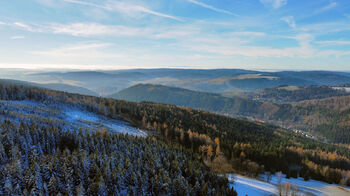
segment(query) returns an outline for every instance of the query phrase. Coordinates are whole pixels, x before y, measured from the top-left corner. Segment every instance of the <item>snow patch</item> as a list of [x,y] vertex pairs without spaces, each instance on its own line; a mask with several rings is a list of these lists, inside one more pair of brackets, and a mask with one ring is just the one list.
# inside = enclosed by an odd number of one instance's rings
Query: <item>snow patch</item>
[[253,196],[270,195],[274,195],[278,194],[277,187],[273,185],[266,182],[265,182],[250,178],[239,175],[228,175],[228,178],[230,182],[234,181],[233,185],[231,182],[230,187],[232,187],[237,191],[238,195],[241,195],[246,196],[244,195]]
[[68,121],[78,121],[76,120],[82,121],[86,121],[95,122],[99,121],[99,119],[97,115],[88,112],[76,110],[70,110],[65,112],[67,122]]
[[[238,195],[258,196],[263,195],[278,195],[278,179],[277,175],[272,175],[270,182],[263,181],[268,177],[265,175],[258,176],[263,180],[255,179],[239,175],[232,174],[228,174],[227,176],[230,183],[230,187],[232,187],[237,191]],[[306,181],[302,178],[286,178],[286,175],[281,175],[281,185],[288,182],[293,185],[297,185],[298,189],[298,195],[313,195],[328,196],[341,195],[339,196],[346,195],[350,195],[350,188],[333,184],[329,184],[324,182],[313,180]]]
[[10,101],[0,100],[0,116],[6,119],[11,120],[18,123],[22,120],[29,122],[35,122],[42,121],[44,124],[48,122],[47,119],[51,120],[50,123],[58,123],[60,127],[64,130],[80,130],[78,129],[94,131],[106,129],[112,133],[125,134],[136,136],[146,137],[148,133],[132,126],[128,123],[123,121],[114,119],[75,107],[62,104],[46,104],[28,100],[16,101]]

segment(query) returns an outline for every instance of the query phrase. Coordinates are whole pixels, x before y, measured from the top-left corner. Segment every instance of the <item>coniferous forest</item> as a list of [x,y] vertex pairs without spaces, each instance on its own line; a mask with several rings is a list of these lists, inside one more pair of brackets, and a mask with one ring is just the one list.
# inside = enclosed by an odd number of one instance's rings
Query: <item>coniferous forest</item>
[[234,191],[227,188],[227,180],[214,174],[189,151],[179,146],[168,145],[151,138],[139,138],[102,132],[90,134],[79,132],[65,132],[55,127],[41,127],[37,124],[26,125],[22,123],[18,126],[8,121],[3,121],[0,127],[1,132],[0,139],[0,161],[1,165],[0,182],[0,194],[11,195],[15,194],[20,195],[116,195],[124,194],[135,195],[153,195],[160,194],[183,195],[234,195]]
[[2,193],[47,193],[53,191],[58,194],[73,194],[84,193],[94,195],[102,193],[157,194],[162,193],[166,194],[213,195],[235,195],[234,191],[228,188],[227,180],[215,174],[235,172],[253,176],[266,172],[274,173],[281,171],[289,177],[301,176],[306,180],[313,179],[350,186],[350,150],[344,147],[324,143],[297,135],[286,130],[266,124],[259,124],[201,111],[168,105],[151,103],[137,103],[54,91],[1,83],[0,88],[1,100],[29,100],[45,103],[56,103],[73,105],[113,118],[120,117],[138,127],[148,130],[151,136],[145,138],[117,135],[102,131],[94,133],[78,131],[62,131],[59,127],[29,123],[16,123],[3,120],[1,127],[1,173]]

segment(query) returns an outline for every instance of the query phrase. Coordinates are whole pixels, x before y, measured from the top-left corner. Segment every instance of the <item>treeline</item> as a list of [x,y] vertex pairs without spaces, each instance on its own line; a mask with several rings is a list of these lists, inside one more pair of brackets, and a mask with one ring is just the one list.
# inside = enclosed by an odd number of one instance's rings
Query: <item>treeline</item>
[[[288,131],[265,125],[260,125],[246,121],[195,110],[160,104],[148,103],[138,103],[101,98],[77,95],[32,88],[23,88],[18,87],[2,87],[9,94],[14,95],[13,99],[30,98],[40,101],[50,101],[63,102],[73,104],[78,104],[94,112],[99,112],[112,117],[120,115],[134,123],[136,126],[143,127],[156,132],[165,140],[169,143],[178,143],[189,149],[202,155],[204,162],[218,172],[237,171],[255,175],[265,171],[275,172],[280,171],[291,176],[299,175],[306,178],[304,179],[313,178],[314,168],[307,165],[307,161],[311,161],[315,164],[332,169],[339,174],[341,178],[336,178],[324,176],[321,180],[334,183],[342,183],[350,185],[349,175],[350,165],[350,150],[346,148],[320,142],[300,136],[294,135]],[[311,150],[315,153],[308,153],[308,151],[297,152],[289,147],[299,147],[304,150]],[[319,157],[322,152],[331,155]],[[336,158],[332,158],[334,153],[338,155]],[[28,96],[16,96],[16,94]]]
[[267,88],[263,90],[251,93],[246,94],[249,98],[260,101],[265,102],[281,103],[288,102],[297,102],[306,100],[319,99],[341,96],[350,95],[344,90],[340,90],[334,89],[330,86],[282,86],[278,87],[272,88]]
[[38,124],[32,124],[28,125],[24,123],[17,125],[5,120],[0,123],[0,195],[155,195],[159,194],[168,195],[236,195],[235,191],[229,189],[227,179],[218,176],[210,171],[203,163],[199,161],[195,154],[177,145],[169,145],[154,138],[139,138],[107,133],[102,131],[92,133],[72,131],[63,131],[58,127],[42,127]]

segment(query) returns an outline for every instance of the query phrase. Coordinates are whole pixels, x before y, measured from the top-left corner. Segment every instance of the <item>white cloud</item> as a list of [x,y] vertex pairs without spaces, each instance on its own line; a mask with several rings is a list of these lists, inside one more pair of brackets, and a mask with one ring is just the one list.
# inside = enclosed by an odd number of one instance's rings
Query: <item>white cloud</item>
[[168,30],[170,31],[160,32],[162,33],[157,33],[155,36],[155,38],[180,38],[188,36],[191,36],[195,34],[195,32],[188,31],[184,30]]
[[292,29],[296,29],[296,24],[294,18],[294,16],[289,16],[281,18],[281,20],[287,23]]
[[349,41],[333,40],[331,41],[318,41],[315,43],[322,45],[328,45],[326,46],[331,45],[340,45],[338,46],[345,45],[350,45],[350,41]]
[[96,4],[89,2],[77,0],[62,0],[69,3],[84,5],[102,9],[113,12],[118,12],[131,16],[135,13],[144,13],[165,18],[171,19],[179,21],[184,21],[181,18],[170,15],[155,11],[152,10],[142,6],[130,4],[125,2],[120,1],[110,2],[108,4],[102,5]]
[[[181,43],[184,47],[191,51],[203,52],[217,55],[232,56],[240,56],[254,58],[262,57],[273,58],[282,58],[286,57],[295,58],[311,58],[317,56],[324,55],[326,51],[322,51],[323,53],[315,48],[310,44],[314,41],[314,36],[310,34],[299,34],[295,36],[283,37],[286,39],[292,39],[298,41],[298,46],[294,47],[275,48],[268,46],[252,46],[249,42],[241,41],[240,39],[234,40],[236,39],[218,38],[213,38],[213,41],[205,40],[195,40]],[[340,50],[337,54],[341,54]],[[328,54],[331,55],[331,53]]]
[[320,13],[326,12],[333,9],[338,6],[338,3],[336,1],[330,0],[328,5],[325,6],[316,10],[315,13],[315,14],[319,14]]
[[11,38],[12,40],[23,39],[26,37],[22,36],[12,36]]
[[120,54],[108,53],[101,51],[102,50],[107,48],[113,45],[114,44],[108,43],[82,43],[80,44],[70,45],[50,50],[40,51],[35,51],[31,52],[32,54],[39,55],[47,57],[66,58],[70,58],[74,59],[79,58],[89,59],[110,58],[120,58],[124,56]]
[[27,31],[32,32],[40,32],[41,30],[37,28],[35,28],[27,24],[20,22],[14,22],[13,24],[9,24],[16,27],[18,27]]
[[145,35],[147,30],[139,28],[129,27],[125,26],[121,26],[105,25],[97,23],[81,23],[63,24],[53,23],[48,26],[49,30],[56,34],[67,34],[75,36],[138,36]]
[[260,0],[260,2],[266,5],[272,6],[274,9],[278,9],[279,8],[286,5],[287,4],[287,0]]
[[33,32],[46,33],[61,34],[65,34],[75,36],[81,36],[85,37],[92,36],[142,36],[149,35],[150,33],[148,28],[141,28],[131,27],[120,25],[106,25],[98,23],[71,23],[67,24],[55,23],[51,23],[43,25],[33,24],[27,24],[20,22],[16,22],[12,23],[8,23],[4,25],[22,29],[26,31]]
[[212,10],[216,12],[227,14],[234,16],[238,16],[238,15],[226,10],[220,9],[204,3],[200,2],[196,0],[188,0],[188,2],[192,3],[205,8]]

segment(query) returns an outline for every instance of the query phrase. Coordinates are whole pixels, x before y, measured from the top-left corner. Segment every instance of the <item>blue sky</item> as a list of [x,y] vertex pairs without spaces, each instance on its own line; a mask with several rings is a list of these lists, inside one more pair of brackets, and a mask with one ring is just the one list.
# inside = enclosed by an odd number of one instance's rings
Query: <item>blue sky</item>
[[325,70],[350,70],[350,0],[146,0],[12,0],[0,2],[0,67],[13,68],[51,68],[98,69],[155,68],[163,67],[180,68],[219,68]]

